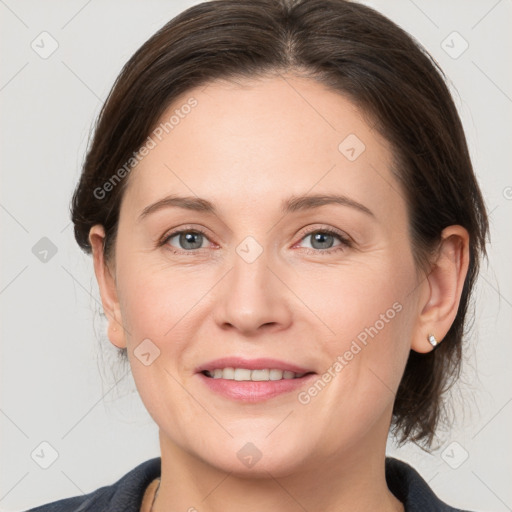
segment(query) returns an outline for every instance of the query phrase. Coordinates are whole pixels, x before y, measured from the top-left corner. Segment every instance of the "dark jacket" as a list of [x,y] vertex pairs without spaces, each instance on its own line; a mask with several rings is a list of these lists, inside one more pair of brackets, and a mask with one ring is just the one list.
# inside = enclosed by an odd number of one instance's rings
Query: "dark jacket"
[[[158,457],[144,462],[133,469],[111,486],[102,487],[86,495],[64,499],[34,508],[26,512],[139,512],[145,490],[152,480],[160,476],[161,468],[161,459]],[[464,512],[447,505],[440,501],[419,474],[408,464],[393,458],[386,458],[386,479],[389,488],[398,499],[403,503],[406,512]]]

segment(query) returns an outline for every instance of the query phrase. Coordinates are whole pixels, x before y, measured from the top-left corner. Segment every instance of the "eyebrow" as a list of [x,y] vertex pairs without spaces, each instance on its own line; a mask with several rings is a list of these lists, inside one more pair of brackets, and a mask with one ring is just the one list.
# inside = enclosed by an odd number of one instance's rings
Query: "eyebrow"
[[[368,208],[362,204],[344,195],[324,194],[315,195],[293,196],[282,202],[280,211],[284,214],[318,208],[325,205],[334,204],[351,207],[360,211],[372,217],[375,217],[374,213]],[[174,207],[216,215],[218,214],[214,205],[209,201],[205,199],[192,196],[182,196],[170,195],[144,208],[138,218],[138,222],[142,220],[150,214],[165,208]]]

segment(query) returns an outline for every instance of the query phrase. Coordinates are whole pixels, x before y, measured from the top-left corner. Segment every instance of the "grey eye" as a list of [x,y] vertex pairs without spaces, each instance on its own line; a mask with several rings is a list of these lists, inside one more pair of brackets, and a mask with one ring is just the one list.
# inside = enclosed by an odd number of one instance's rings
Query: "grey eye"
[[339,237],[325,232],[318,232],[311,233],[305,236],[304,239],[305,240],[309,239],[311,242],[311,248],[319,250],[322,249],[328,249],[334,246],[334,240]]
[[168,240],[169,244],[175,246],[169,242],[173,239],[178,237],[178,248],[185,250],[193,250],[201,248],[203,244],[205,236],[201,233],[193,231],[182,231],[171,236]]

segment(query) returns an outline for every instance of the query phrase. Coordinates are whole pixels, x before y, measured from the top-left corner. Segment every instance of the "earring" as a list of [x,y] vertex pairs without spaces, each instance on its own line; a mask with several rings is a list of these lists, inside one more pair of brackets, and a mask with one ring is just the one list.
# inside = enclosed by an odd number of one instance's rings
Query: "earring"
[[435,347],[438,345],[438,341],[435,336],[434,334],[429,334],[427,337],[428,340],[430,344],[434,347]]

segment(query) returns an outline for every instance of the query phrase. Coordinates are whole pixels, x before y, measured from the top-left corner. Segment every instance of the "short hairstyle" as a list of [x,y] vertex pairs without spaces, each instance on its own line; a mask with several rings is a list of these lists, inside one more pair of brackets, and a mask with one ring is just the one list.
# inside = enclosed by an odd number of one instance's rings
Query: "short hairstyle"
[[456,317],[442,343],[433,352],[421,354],[411,351],[394,403],[392,429],[399,442],[412,441],[425,446],[431,446],[439,422],[445,417],[444,395],[460,372],[463,337],[467,329],[465,319],[480,260],[485,253],[488,224],[486,208],[472,168],[463,128],[442,72],[432,58],[412,37],[390,20],[369,7],[343,0],[212,0],[189,8],[170,21],[140,47],[123,68],[101,110],[71,205],[75,237],[80,247],[90,254],[89,231],[94,224],[103,224],[106,235],[103,249],[107,260],[113,255],[121,201],[129,176],[122,170],[145,141],[173,100],[190,89],[221,79],[256,78],[288,72],[314,80],[343,95],[357,106],[391,145],[394,163],[392,171],[399,181],[406,202],[412,249],[418,269],[428,270],[428,262],[438,246],[442,230],[450,225],[462,225],[470,235],[470,261]]

